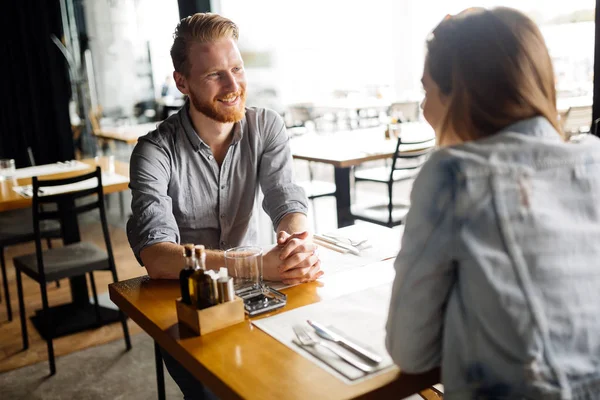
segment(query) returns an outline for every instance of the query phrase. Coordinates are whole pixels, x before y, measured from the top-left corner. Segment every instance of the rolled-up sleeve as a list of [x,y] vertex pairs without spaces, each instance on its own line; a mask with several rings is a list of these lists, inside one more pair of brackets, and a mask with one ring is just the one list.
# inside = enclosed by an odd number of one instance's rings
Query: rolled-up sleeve
[[261,158],[259,172],[259,181],[264,195],[263,208],[272,220],[275,229],[288,213],[302,213],[306,215],[308,210],[307,198],[303,189],[294,183],[293,174],[293,166],[289,140],[282,118],[273,111],[268,111],[265,137],[264,151]]
[[440,365],[441,360],[444,313],[447,300],[455,281],[454,264],[452,260],[452,242],[456,231],[454,209],[454,199],[455,185],[450,166],[442,160],[439,152],[433,154],[423,167],[415,181],[411,195],[411,207],[408,213],[400,251],[395,261],[396,276],[393,286],[387,325],[386,346],[394,362],[404,371],[410,373],[420,373]]
[[130,188],[132,192],[132,214],[127,224],[127,233],[130,246],[141,265],[140,251],[146,247],[157,243],[166,242],[179,243],[179,230],[172,211],[172,201],[167,193],[171,171],[169,154],[160,145],[143,137],[136,146],[132,154],[130,164]]

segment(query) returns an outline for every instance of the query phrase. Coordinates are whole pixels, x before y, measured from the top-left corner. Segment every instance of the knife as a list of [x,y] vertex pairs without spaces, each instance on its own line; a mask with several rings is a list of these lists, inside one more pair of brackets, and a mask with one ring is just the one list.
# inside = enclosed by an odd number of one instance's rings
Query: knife
[[372,363],[378,364],[383,361],[382,357],[356,344],[327,328],[323,325],[314,321],[307,320],[308,324],[315,329],[317,335],[327,340],[335,342],[360,357]]
[[358,249],[346,243],[332,239],[331,238],[316,234],[313,234],[314,238],[324,242],[329,243],[346,250],[352,254],[360,257],[360,253]]
[[292,343],[299,347],[330,367],[331,368],[348,379],[353,380],[365,376],[365,372],[356,371],[361,375],[357,376],[354,376],[349,373],[350,370],[355,371],[357,370],[340,368],[332,359],[326,357],[320,353],[313,347],[308,347],[303,345],[297,340],[292,340]]

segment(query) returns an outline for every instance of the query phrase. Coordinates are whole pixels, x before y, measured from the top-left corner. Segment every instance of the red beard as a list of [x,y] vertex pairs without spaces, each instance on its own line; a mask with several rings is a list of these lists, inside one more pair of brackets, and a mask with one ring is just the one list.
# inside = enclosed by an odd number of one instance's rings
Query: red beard
[[235,107],[229,107],[223,106],[219,107],[219,101],[217,100],[202,102],[192,93],[189,94],[190,100],[194,108],[208,117],[218,122],[227,123],[237,122],[243,119],[245,112],[245,89],[241,89],[237,94],[239,97],[239,104]]

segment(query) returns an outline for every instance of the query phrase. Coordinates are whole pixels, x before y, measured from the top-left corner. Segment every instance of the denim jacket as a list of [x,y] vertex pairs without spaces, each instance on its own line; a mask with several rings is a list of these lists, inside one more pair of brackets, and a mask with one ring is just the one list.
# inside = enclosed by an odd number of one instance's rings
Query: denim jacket
[[436,151],[424,165],[414,183],[401,248],[395,263],[396,275],[391,296],[386,344],[393,359],[404,372],[422,372],[441,365],[446,399],[481,398],[583,399],[600,397],[600,140],[590,134],[577,143],[565,143],[545,117],[535,117],[512,125],[493,136]]

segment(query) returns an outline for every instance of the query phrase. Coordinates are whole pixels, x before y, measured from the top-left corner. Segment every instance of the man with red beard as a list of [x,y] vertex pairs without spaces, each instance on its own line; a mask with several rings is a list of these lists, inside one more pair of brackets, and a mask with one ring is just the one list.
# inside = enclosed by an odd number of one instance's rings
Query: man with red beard
[[[224,266],[223,250],[240,245],[257,244],[257,211],[255,205],[259,186],[264,194],[263,208],[270,217],[277,232],[277,245],[263,256],[263,275],[266,280],[276,280],[291,284],[312,281],[321,276],[320,263],[311,235],[307,230],[307,199],[302,189],[293,182],[292,160],[283,119],[272,110],[245,107],[246,83],[243,61],[237,46],[238,28],[233,22],[216,14],[199,13],[181,20],[176,29],[171,54],[175,70],[173,76],[179,90],[188,97],[185,106],[176,114],[163,121],[156,129],[140,139],[131,156],[130,185],[132,192],[132,215],[127,224],[128,239],[137,258],[146,268],[151,278],[175,279],[184,265],[181,243],[204,244],[207,249],[206,267],[215,269]],[[205,398],[202,386],[167,353],[163,352],[167,367],[187,398]]]

